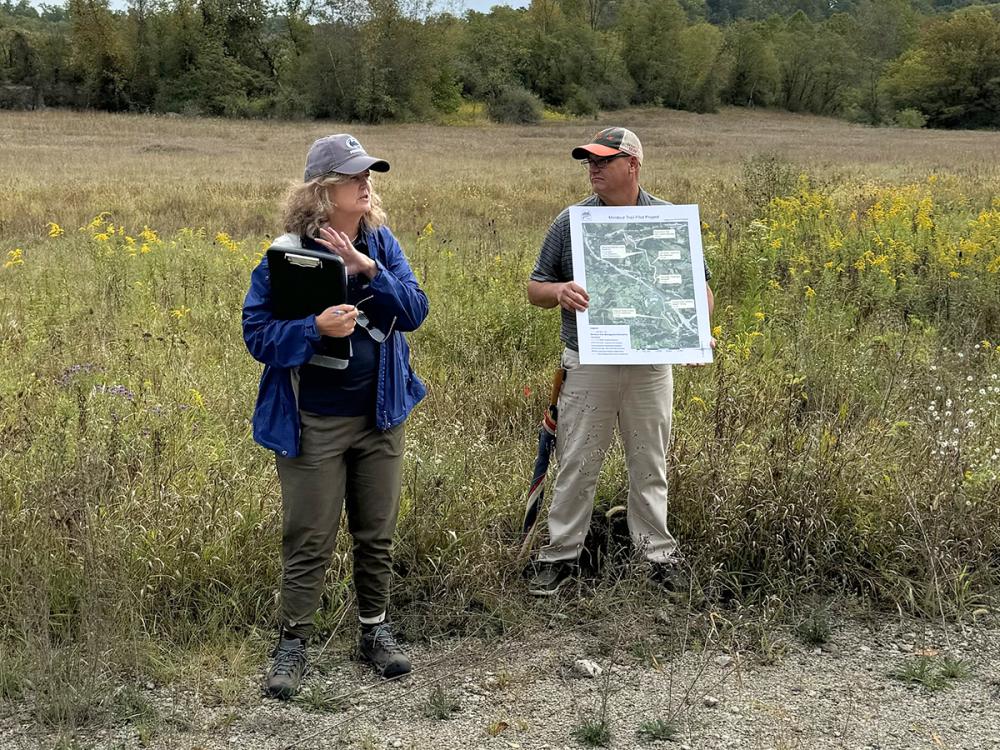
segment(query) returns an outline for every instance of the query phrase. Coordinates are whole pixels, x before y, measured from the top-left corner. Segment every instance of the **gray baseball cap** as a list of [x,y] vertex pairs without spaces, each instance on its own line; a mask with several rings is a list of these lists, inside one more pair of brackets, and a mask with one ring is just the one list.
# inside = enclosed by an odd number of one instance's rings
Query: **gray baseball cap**
[[349,134],[334,134],[316,140],[310,148],[307,155],[304,176],[305,182],[333,173],[352,175],[360,173],[368,169],[379,172],[387,172],[391,168],[387,161],[369,156],[358,140]]

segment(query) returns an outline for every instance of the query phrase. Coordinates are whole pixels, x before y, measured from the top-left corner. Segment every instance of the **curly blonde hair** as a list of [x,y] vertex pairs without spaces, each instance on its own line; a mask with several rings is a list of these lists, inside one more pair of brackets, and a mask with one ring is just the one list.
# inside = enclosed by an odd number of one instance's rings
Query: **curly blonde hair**
[[[335,208],[329,198],[328,187],[351,180],[353,176],[333,173],[303,183],[294,181],[289,187],[284,198],[282,209],[282,219],[284,226],[284,231],[304,236],[314,237],[322,226],[327,225],[329,215]],[[381,197],[373,190],[369,176],[370,209],[361,219],[361,230],[366,231],[377,229],[386,223],[386,214],[382,207]]]

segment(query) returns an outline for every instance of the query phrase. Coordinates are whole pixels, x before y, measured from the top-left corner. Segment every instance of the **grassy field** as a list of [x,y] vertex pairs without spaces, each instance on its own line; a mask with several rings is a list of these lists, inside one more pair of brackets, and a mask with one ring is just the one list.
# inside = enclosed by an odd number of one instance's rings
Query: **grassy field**
[[[676,371],[671,522],[696,573],[696,606],[795,600],[811,594],[847,592],[879,606],[944,617],[967,617],[993,606],[1000,560],[1000,134],[865,129],[833,120],[732,110],[713,116],[638,110],[617,117],[644,139],[644,186],[675,203],[700,203],[717,304],[718,362],[711,368]],[[300,178],[305,149],[314,137],[349,128],[335,123],[260,123],[49,112],[4,114],[0,122],[0,643],[0,697],[31,697],[39,722],[73,726],[99,718],[108,685],[137,672],[169,678],[192,650],[220,654],[248,639],[261,654],[274,626],[280,514],[272,458],[251,441],[249,422],[259,369],[242,347],[238,317],[250,270],[278,227],[276,204],[287,182]],[[543,232],[559,209],[587,194],[586,174],[567,155],[599,125],[578,120],[533,127],[349,126],[368,148],[394,165],[377,183],[394,227],[431,299],[431,316],[411,338],[416,366],[430,394],[410,421],[394,610],[411,637],[513,626],[532,612],[521,591],[516,532],[545,394],[559,351],[557,314],[529,307],[523,289]],[[343,537],[332,566],[322,624],[350,632],[349,548]],[[615,450],[598,489],[600,506],[620,504],[628,491],[624,464]],[[608,602],[623,594],[609,583]]]

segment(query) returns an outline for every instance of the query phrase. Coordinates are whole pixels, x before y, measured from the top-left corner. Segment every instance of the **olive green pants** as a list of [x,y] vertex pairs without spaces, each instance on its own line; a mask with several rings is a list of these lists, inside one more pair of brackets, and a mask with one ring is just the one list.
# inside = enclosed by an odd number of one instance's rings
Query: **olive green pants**
[[391,546],[399,509],[403,447],[403,425],[384,432],[375,428],[370,418],[325,416],[301,412],[301,454],[295,458],[276,456],[283,508],[281,620],[286,632],[305,639],[312,633],[314,616],[320,604],[326,571],[334,548],[342,510],[346,506],[348,528],[353,540],[354,582],[360,618],[377,617],[387,609],[391,576]]

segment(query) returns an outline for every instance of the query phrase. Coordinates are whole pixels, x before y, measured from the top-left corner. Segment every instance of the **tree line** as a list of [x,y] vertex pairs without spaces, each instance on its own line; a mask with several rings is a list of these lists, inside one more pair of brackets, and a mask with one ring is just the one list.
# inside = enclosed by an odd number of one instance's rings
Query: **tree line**
[[431,119],[459,109],[465,101],[481,102],[494,120],[510,122],[537,122],[545,106],[582,116],[636,104],[709,112],[724,104],[833,115],[873,124],[944,127],[1000,127],[1000,4],[957,7],[932,0],[535,0],[524,10],[497,5],[490,12],[442,13],[420,0],[130,0],[127,10],[113,10],[106,0],[69,0],[65,6],[31,6],[27,0],[5,0],[0,6],[0,108],[45,106],[240,117],[325,118],[371,122]]

